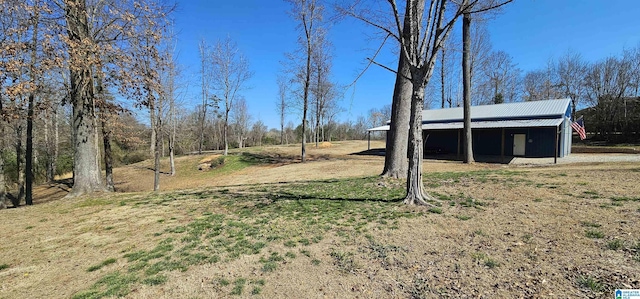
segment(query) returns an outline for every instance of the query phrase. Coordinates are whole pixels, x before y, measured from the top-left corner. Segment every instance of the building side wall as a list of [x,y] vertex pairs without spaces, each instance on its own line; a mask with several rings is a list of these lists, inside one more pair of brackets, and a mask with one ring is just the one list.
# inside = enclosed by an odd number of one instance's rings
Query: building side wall
[[[547,127],[543,128],[506,128],[504,139],[504,156],[513,156],[514,134],[525,134],[526,138],[525,157],[552,157],[555,155],[556,127]],[[492,155],[497,156],[501,155],[502,137],[502,128],[494,129],[479,129],[473,130],[473,150],[475,155]],[[435,149],[441,149],[443,153],[456,154],[458,151],[458,129],[451,130],[433,130],[423,131],[423,136],[425,152],[433,151]],[[562,150],[559,139],[559,156]]]
[[433,152],[435,150],[441,150],[441,153],[457,154],[458,150],[458,130],[423,130],[424,149],[425,153]]

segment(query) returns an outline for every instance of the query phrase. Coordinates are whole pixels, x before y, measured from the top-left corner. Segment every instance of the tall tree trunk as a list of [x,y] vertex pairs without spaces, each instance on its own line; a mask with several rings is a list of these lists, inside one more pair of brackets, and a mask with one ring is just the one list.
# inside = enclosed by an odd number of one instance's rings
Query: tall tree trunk
[[440,71],[441,75],[441,108],[445,108],[446,97],[445,92],[445,47],[443,46],[441,50],[441,67]]
[[[160,138],[155,138],[154,157],[154,191],[158,191],[160,188],[160,143],[159,145]],[[160,133],[160,119],[157,119],[153,130],[156,131],[156,135],[157,137]]]
[[[5,209],[6,207],[6,184],[4,172],[4,149],[3,144],[0,144],[0,209]],[[3,132],[4,134],[4,130],[0,130]]]
[[105,120],[104,114],[101,120],[101,125],[103,140],[104,153],[105,175],[106,188],[110,191],[115,191],[115,188],[113,178],[113,160],[111,146],[111,131],[108,127]]
[[[170,87],[170,96],[171,96],[169,104],[170,113],[171,131],[169,137],[169,148],[170,170],[170,175],[174,177],[176,173],[175,164],[175,147],[176,129],[175,106],[174,85],[174,81],[173,76],[171,76]],[[173,62],[171,65],[171,74],[174,74],[173,66]]]
[[33,163],[34,159],[33,144],[33,132],[34,102],[35,95],[34,95],[33,91],[29,96],[27,112],[27,126],[26,139],[25,162],[24,174],[25,178],[25,193],[24,193],[26,205],[33,205],[33,197],[32,193],[33,187],[33,181],[34,177],[33,172]]
[[[4,124],[2,120],[0,120],[0,178],[0,209],[6,208],[6,181],[4,171],[5,159],[4,161],[5,141],[5,131]],[[2,111],[2,99],[0,99],[0,111]]]
[[228,155],[228,124],[229,112],[229,108],[226,108],[224,125],[223,126],[223,134],[224,150],[223,152],[225,157]]
[[463,57],[462,61],[463,75],[463,102],[464,106],[463,110],[464,116],[464,163],[474,163],[472,139],[471,118],[471,87],[470,50],[470,33],[471,17],[470,13],[465,13],[463,16]]
[[175,145],[175,132],[174,130],[171,136],[170,135],[169,144],[169,148],[170,168],[170,174],[171,176],[175,176],[176,172],[175,163],[174,149]]
[[319,144],[319,124],[321,111],[320,110],[320,104],[322,91],[321,88],[321,74],[322,70],[320,64],[321,63],[317,63],[317,92],[316,101],[315,122],[315,147],[318,148]]
[[32,44],[31,54],[29,68],[29,74],[30,82],[33,86],[28,98],[27,117],[26,147],[25,156],[25,177],[26,181],[25,188],[25,201],[26,205],[33,205],[33,194],[32,196],[34,175],[33,168],[34,157],[33,146],[33,125],[35,98],[35,94],[37,91],[36,83],[37,79],[35,74],[37,58],[38,33],[39,17],[39,12],[38,1],[35,1],[33,7],[33,21]]
[[69,54],[70,80],[70,98],[73,108],[74,148],[74,184],[72,190],[67,196],[72,197],[78,196],[88,193],[106,190],[100,174],[99,158],[99,152],[97,144],[93,87],[93,81],[91,61],[94,49],[90,47],[94,45],[89,33],[85,0],[65,0],[65,13],[70,46]]
[[16,167],[18,187],[18,194],[12,201],[14,207],[18,207],[24,198],[25,194],[25,185],[23,168],[24,164],[24,158],[22,146],[22,141],[23,137],[22,134],[23,128],[22,123],[19,119],[19,123],[15,129],[16,137],[15,152],[16,150]]
[[283,145],[284,143],[284,124],[282,120],[281,122],[280,139],[280,144]]
[[407,179],[407,194],[404,200],[404,204],[417,205],[429,205],[426,201],[429,197],[424,191],[422,176],[423,153],[422,132],[422,116],[424,93],[424,84],[416,86],[413,86],[411,102],[411,109],[409,127],[409,161]]
[[54,111],[53,119],[54,135],[53,153],[51,159],[52,178],[55,180],[55,176],[57,172],[57,161],[59,150],[59,132],[58,107],[55,107],[53,111]]
[[[154,129],[156,125],[156,112],[154,103],[151,101],[155,101],[156,100],[152,99],[152,96],[148,96],[150,97],[150,102],[149,101],[150,109],[149,108],[150,115],[149,113],[150,119],[150,123],[152,130],[151,129],[150,149],[150,153],[152,157],[155,155],[158,136],[156,130]],[[151,91],[149,88],[149,92]]]
[[52,166],[53,154],[51,137],[50,135],[51,131],[51,127],[53,123],[53,116],[49,114],[49,110],[45,111],[44,126],[44,131],[43,129],[44,137],[44,141],[46,153],[45,155],[46,167],[46,179],[48,183],[52,183],[54,180],[54,171]]
[[[404,55],[399,55],[398,70],[396,77],[392,103],[392,111],[390,129],[388,132],[385,156],[385,164],[382,176],[401,179],[407,177],[407,173],[408,161],[407,161],[409,133],[409,122],[411,107],[411,102],[413,85],[409,79],[411,76],[410,68],[405,60]],[[404,38],[408,38],[409,31],[407,21],[404,26]]]
[[100,124],[103,141],[104,157],[103,159],[105,167],[105,182],[107,190],[111,191],[115,191],[115,188],[113,178],[113,158],[111,146],[111,130],[107,123],[107,119],[111,111],[108,111],[107,97],[106,97],[103,84],[103,77],[104,75],[99,65],[96,69],[96,89],[97,97],[102,100],[101,107],[99,111],[100,119]]

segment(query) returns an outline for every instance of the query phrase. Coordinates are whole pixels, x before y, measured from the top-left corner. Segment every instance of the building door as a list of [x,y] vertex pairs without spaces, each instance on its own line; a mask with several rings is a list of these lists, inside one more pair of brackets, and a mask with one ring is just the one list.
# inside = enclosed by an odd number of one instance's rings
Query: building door
[[524,156],[525,154],[526,140],[526,134],[514,134],[513,155],[516,156]]

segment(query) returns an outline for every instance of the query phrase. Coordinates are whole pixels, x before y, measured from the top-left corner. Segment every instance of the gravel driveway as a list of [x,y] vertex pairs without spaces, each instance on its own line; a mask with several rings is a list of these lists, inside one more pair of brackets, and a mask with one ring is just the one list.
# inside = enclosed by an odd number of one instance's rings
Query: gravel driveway
[[[561,158],[556,159],[558,164],[584,163],[613,162],[640,162],[640,155],[636,154],[593,154],[577,153]],[[526,158],[516,157],[509,163],[512,165],[539,165],[554,164],[554,158]]]

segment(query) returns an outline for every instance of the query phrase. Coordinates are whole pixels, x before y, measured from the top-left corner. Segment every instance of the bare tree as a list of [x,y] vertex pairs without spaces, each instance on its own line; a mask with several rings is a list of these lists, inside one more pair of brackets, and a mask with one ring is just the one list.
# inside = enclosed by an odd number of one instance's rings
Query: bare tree
[[[435,63],[439,52],[450,32],[456,20],[470,7],[470,3],[466,0],[459,4],[450,3],[446,0],[431,0],[426,10],[425,4],[426,0],[407,0],[404,17],[404,24],[403,28],[396,1],[389,0],[395,25],[395,29],[390,29],[367,19],[361,19],[393,37],[400,43],[400,52],[408,64],[410,73],[410,80],[412,84],[411,111],[409,122],[409,165],[407,175],[407,195],[404,201],[408,204],[416,204],[427,205],[427,195],[424,191],[422,180],[422,154],[423,150],[422,137],[422,111],[424,100],[425,88],[433,73]],[[447,4],[451,4],[455,7],[452,14],[445,14]]]
[[202,95],[202,100],[200,118],[200,131],[199,140],[198,153],[201,154],[203,149],[204,143],[204,135],[206,119],[207,112],[209,95],[208,96],[210,85],[211,76],[210,67],[210,58],[211,53],[204,39],[199,43],[199,51],[201,62],[201,68],[200,72],[202,83],[201,89]]
[[471,125],[472,86],[474,67],[478,62],[483,60],[482,46],[483,36],[480,30],[476,30],[474,35],[475,39],[472,42],[472,14],[483,11],[485,7],[495,6],[496,2],[492,0],[482,2],[478,1],[470,4],[469,8],[463,13],[462,35],[463,45],[462,68],[463,90],[463,129],[464,133],[463,146],[463,159],[464,163],[474,163],[472,130]]
[[567,97],[571,98],[572,104],[572,117],[575,118],[577,106],[581,104],[581,100],[584,95],[584,76],[587,71],[587,65],[581,58],[580,54],[569,51],[559,59],[557,63],[558,86],[563,94]]
[[493,103],[512,102],[516,100],[519,93],[520,79],[520,71],[507,53],[503,51],[492,52],[488,58],[486,63],[483,67],[483,71],[485,80],[483,84],[485,92],[485,103]]
[[285,144],[285,139],[284,141],[285,133],[284,129],[285,125],[285,119],[287,108],[287,90],[286,79],[282,76],[278,76],[277,80],[278,88],[278,99],[276,102],[276,106],[280,119],[280,145]]
[[234,129],[234,133],[238,140],[238,147],[243,149],[246,138],[247,140],[250,124],[250,118],[246,101],[243,97],[239,97],[234,103],[231,115],[232,126]]
[[301,161],[306,162],[306,148],[307,116],[309,99],[311,84],[312,62],[314,47],[318,33],[319,22],[321,22],[324,8],[317,0],[287,0],[292,6],[290,13],[294,20],[300,23],[298,25],[302,30],[302,36],[298,38],[302,48],[305,62],[304,66],[298,74],[302,87],[302,132]]
[[168,117],[169,126],[168,139],[170,166],[170,175],[173,176],[176,174],[175,161],[176,134],[177,128],[177,118],[176,114],[177,96],[177,82],[178,72],[174,55],[170,51],[167,55],[167,69],[165,75],[165,80],[166,84],[165,88],[166,98],[169,106]]
[[229,115],[234,103],[239,96],[239,92],[246,88],[247,81],[252,77],[252,72],[250,71],[248,62],[238,48],[235,42],[233,42],[229,36],[224,40],[217,41],[211,56],[212,70],[212,87],[219,93],[219,97],[224,104],[224,113],[223,117],[224,125],[223,137],[224,143],[224,155],[228,155],[228,137]]

